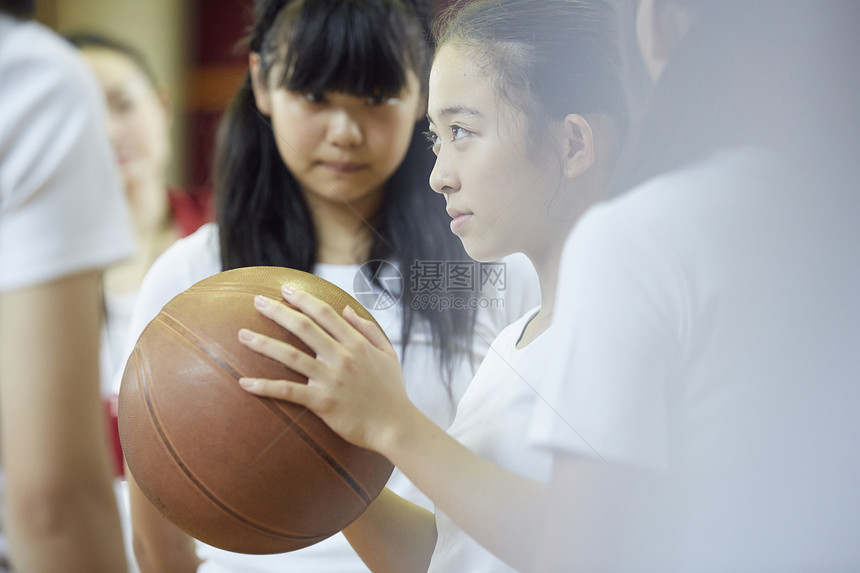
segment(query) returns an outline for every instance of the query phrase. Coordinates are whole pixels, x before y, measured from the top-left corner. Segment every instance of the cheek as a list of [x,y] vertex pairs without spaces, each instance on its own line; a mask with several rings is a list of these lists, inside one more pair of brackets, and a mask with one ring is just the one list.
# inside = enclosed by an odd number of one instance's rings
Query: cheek
[[474,180],[484,191],[483,203],[490,211],[501,214],[511,210],[518,211],[527,207],[529,199],[528,194],[535,192],[536,174],[531,165],[524,161],[521,156],[509,155],[502,152],[486,156],[477,166],[480,170]]
[[142,109],[125,115],[115,122],[118,138],[122,139],[150,155],[161,155],[166,153],[169,137],[166,119],[160,114],[155,114]]
[[393,117],[375,121],[369,125],[367,133],[368,140],[372,142],[374,153],[381,161],[389,166],[392,172],[401,163],[407,152],[411,143],[415,125],[412,112],[404,110]]
[[296,105],[286,102],[274,102],[271,119],[267,120],[261,117],[259,121],[268,123],[279,148],[284,148],[281,155],[285,152],[302,155],[318,146],[325,136],[325,122],[321,119],[316,119],[304,112]]
[[319,131],[307,117],[278,113],[273,109],[271,122],[260,117],[260,121],[266,123],[265,129],[271,129],[281,160],[294,175],[299,176],[310,168],[309,160],[313,157],[323,138],[315,132]]

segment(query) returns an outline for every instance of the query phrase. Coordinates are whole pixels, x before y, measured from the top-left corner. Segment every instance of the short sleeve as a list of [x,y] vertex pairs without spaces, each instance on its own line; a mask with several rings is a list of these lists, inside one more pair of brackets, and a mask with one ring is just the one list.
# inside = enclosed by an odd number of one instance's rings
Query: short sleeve
[[606,204],[589,212],[568,239],[563,254],[553,324],[557,350],[553,363],[549,365],[544,398],[547,404],[534,412],[529,437],[534,445],[610,461],[658,469],[666,466],[668,454],[667,392],[681,334],[679,328],[684,298],[680,271],[655,234],[627,211]]
[[0,109],[4,110],[0,116],[0,291],[36,284],[85,270],[104,267],[133,254],[135,245],[120,180],[107,137],[102,100],[96,83],[75,51],[52,33],[35,23],[14,23],[0,44]]

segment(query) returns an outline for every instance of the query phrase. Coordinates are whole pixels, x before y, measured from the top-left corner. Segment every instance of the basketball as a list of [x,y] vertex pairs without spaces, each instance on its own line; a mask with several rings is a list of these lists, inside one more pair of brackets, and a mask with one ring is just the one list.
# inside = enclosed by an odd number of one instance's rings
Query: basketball
[[129,470],[142,492],[165,517],[196,539],[225,550],[255,554],[288,552],[308,546],[335,534],[356,519],[383,489],[393,468],[382,455],[348,444],[306,408],[288,402],[255,396],[242,390],[237,381],[241,376],[307,381],[304,377],[238,343],[238,329],[246,328],[286,341],[311,355],[310,349],[281,327],[257,313],[252,300],[258,294],[281,300],[281,284],[288,284],[322,299],[340,313],[348,304],[363,318],[373,318],[354,298],[334,285],[309,273],[278,267],[251,267],[227,271],[202,280],[171,300],[144,329],[124,370],[118,406],[120,440]]

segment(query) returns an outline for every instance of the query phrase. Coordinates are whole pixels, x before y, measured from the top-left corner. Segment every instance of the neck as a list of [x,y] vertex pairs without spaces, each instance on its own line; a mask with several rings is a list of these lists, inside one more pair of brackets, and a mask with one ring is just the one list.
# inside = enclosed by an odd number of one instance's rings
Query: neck
[[158,256],[177,238],[170,215],[168,195],[164,185],[156,182],[128,186],[126,190],[138,243],[138,249],[135,256],[112,266],[105,273],[105,289],[107,293],[119,294],[137,291],[146,272]]
[[561,237],[544,246],[539,252],[525,253],[532,263],[538,276],[541,294],[541,305],[539,311],[526,327],[518,344],[518,348],[523,348],[533,341],[549,327],[552,319],[560,260],[565,238]]
[[317,248],[316,261],[321,263],[336,264],[355,264],[364,262],[369,255],[371,244],[375,236],[374,218],[379,208],[381,193],[357,203],[332,202],[309,197],[308,202],[317,238]]
[[162,232],[166,223],[169,222],[169,202],[167,189],[164,184],[158,181],[148,181],[135,184],[129,184],[126,188],[126,193],[130,206],[134,227],[140,239],[145,240],[151,235]]

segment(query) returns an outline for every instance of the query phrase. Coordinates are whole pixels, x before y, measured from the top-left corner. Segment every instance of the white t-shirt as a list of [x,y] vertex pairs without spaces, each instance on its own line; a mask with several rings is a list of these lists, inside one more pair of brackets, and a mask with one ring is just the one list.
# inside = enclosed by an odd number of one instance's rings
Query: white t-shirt
[[[453,403],[440,380],[438,358],[427,327],[419,322],[414,324],[403,369],[409,398],[426,414],[442,427],[447,427],[453,418],[454,405],[463,393],[497,333],[540,301],[536,273],[526,258],[518,255],[504,260],[505,270],[504,283],[498,282],[499,275],[492,275],[493,283],[487,282],[486,301],[478,312],[471,356],[458,362],[452,385]],[[131,319],[130,338],[126,355],[130,355],[133,344],[146,325],[169,300],[195,283],[221,271],[220,251],[216,224],[210,223],[170,247],[154,264],[143,281]],[[198,554],[206,562],[199,568],[199,573],[237,572],[246,573],[276,571],[312,571],[316,573],[345,573],[368,571],[342,535],[338,534],[313,546],[289,553],[273,555],[249,555],[227,552],[199,543]],[[355,296],[356,275],[360,266],[319,264],[314,270],[316,274]],[[378,310],[369,309],[400,355],[401,310],[400,304]],[[433,505],[403,474],[396,470],[387,485],[394,492],[427,508]],[[438,269],[428,267],[422,279],[429,280]],[[414,278],[402,272],[404,281]]]
[[102,99],[95,81],[75,51],[54,34],[37,23],[20,21],[0,15],[0,199],[0,292],[45,282],[85,270],[103,267],[133,254],[134,242],[118,173],[106,134]]
[[[48,282],[78,272],[105,267],[133,254],[135,246],[122,188],[106,135],[101,95],[90,73],[75,51],[54,34],[37,23],[20,21],[0,13],[0,157],[0,293]],[[0,533],[0,561],[6,560],[7,546],[5,537]],[[0,472],[0,492],[3,488],[3,478]]]
[[860,195],[845,182],[807,181],[788,162],[762,150],[744,149],[719,153],[706,162],[658,178],[588,213],[571,235],[564,251],[553,327],[563,343],[545,395],[560,417],[535,416],[530,435],[536,443],[560,451],[663,472],[671,493],[650,518],[654,543],[664,544],[658,564],[632,563],[633,571],[827,571],[860,569],[860,487],[860,254]]
[[[525,438],[528,423],[535,411],[543,412],[544,417],[550,414],[541,398],[545,381],[544,368],[552,361],[556,348],[552,341],[552,330],[548,329],[521,350],[516,347],[523,331],[539,309],[533,309],[501,332],[495,340],[469,387],[458,405],[456,418],[447,432],[473,452],[508,470],[535,480],[548,481],[551,468],[551,455],[546,450],[532,447]],[[445,514],[437,509],[435,513],[438,537],[428,573],[446,573],[456,571],[475,573],[511,573],[515,571],[485,549],[461,529]],[[500,527],[512,527],[516,524],[499,524]]]

